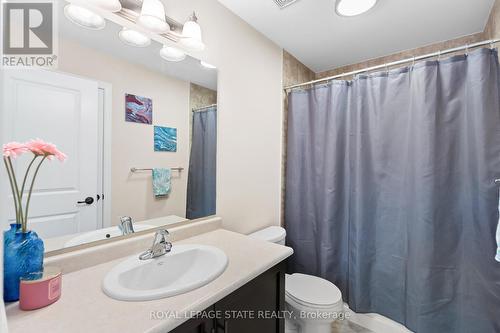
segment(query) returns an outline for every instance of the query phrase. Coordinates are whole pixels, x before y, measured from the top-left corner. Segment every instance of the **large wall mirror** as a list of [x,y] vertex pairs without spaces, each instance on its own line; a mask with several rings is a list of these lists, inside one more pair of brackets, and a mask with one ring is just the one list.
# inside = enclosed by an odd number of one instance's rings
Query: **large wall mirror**
[[[130,218],[135,232],[166,225],[176,224],[216,214],[216,206],[217,78],[217,70],[199,59],[170,50],[160,55],[163,45],[154,40],[149,42],[107,19],[104,27],[94,30],[85,28],[68,19],[67,1],[57,1],[59,36],[58,68],[54,70],[32,69],[28,70],[12,69],[3,71],[3,93],[4,143],[12,141],[24,142],[39,138],[53,143],[67,155],[67,160],[61,163],[55,159],[44,163],[40,170],[34,187],[29,210],[28,227],[42,237],[47,252],[119,237],[130,232]],[[16,220],[13,198],[8,183],[3,182],[0,220],[3,231]],[[26,154],[14,160],[14,169],[20,179],[33,155]],[[144,44],[141,48],[124,43],[122,34],[133,34],[125,37],[130,41]],[[135,1],[121,1],[132,6]]]

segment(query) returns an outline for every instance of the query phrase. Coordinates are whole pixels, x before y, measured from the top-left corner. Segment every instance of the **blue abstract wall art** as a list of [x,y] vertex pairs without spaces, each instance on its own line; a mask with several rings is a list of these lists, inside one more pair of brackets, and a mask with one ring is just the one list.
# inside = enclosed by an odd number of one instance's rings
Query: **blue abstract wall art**
[[126,110],[126,121],[131,122],[147,124],[152,124],[153,112],[152,100],[150,98],[144,97],[139,96],[131,94],[125,94]]
[[164,152],[177,152],[177,129],[168,127],[154,126],[154,150]]

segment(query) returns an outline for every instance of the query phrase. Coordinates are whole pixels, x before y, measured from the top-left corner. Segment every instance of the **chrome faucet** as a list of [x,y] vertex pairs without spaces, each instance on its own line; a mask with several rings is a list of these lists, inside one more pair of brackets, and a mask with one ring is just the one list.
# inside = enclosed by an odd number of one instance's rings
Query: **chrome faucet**
[[133,222],[131,217],[127,216],[124,216],[120,217],[120,222],[118,226],[118,227],[122,233],[122,235],[126,235],[130,234],[135,233],[133,226]]
[[139,260],[147,260],[162,256],[166,254],[171,251],[172,245],[167,239],[169,235],[168,231],[164,229],[159,229],[161,230],[156,231],[154,238],[153,244],[151,248],[139,255]]

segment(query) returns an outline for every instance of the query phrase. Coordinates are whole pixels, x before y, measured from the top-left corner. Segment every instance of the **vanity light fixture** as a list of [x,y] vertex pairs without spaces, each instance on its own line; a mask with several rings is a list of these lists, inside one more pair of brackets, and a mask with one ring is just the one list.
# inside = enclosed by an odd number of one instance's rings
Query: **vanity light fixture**
[[99,15],[84,7],[72,4],[67,4],[64,9],[64,13],[67,18],[74,23],[82,27],[89,29],[96,30],[100,30],[104,28],[106,24],[105,19]]
[[187,48],[194,51],[200,51],[204,50],[205,46],[202,40],[201,26],[197,23],[197,19],[198,20],[194,12],[183,25],[182,36],[180,42],[182,44]]
[[167,46],[163,46],[163,47],[160,51],[160,56],[164,59],[168,61],[174,62],[178,62],[183,60],[186,58],[186,54],[182,51],[181,50],[174,47]]
[[[178,33],[181,27],[178,23],[165,16],[165,8],[161,0],[142,0],[141,10],[139,15],[136,7],[131,7],[127,1],[113,0],[88,0],[85,5],[70,3],[64,7],[65,16],[74,23],[82,27],[95,30],[103,29],[106,25],[106,20],[100,14],[102,10],[116,13],[119,17],[134,21],[141,27],[137,30],[132,27],[128,28],[123,26],[119,34],[119,38],[127,45],[138,47],[146,47],[150,45],[153,39],[157,41],[156,35],[162,35],[161,37],[169,39],[173,42],[183,46],[182,49],[175,47],[164,45],[160,52],[160,56],[167,61],[179,62],[185,59],[187,51],[199,52],[205,49],[205,45],[202,39],[202,30],[198,23],[198,19],[194,11],[182,27],[182,35]],[[215,69],[216,67],[201,61],[201,65],[208,69]],[[172,29],[168,22],[174,25]],[[92,10],[94,7],[97,13]],[[88,3],[89,7],[85,7]]]
[[202,66],[207,69],[216,69],[216,66],[213,65],[206,62],[202,60],[200,60],[200,62],[201,66]]
[[126,44],[131,46],[140,47],[146,47],[150,45],[151,43],[151,39],[146,35],[138,31],[131,29],[126,28],[124,27],[119,33],[119,38]]
[[87,2],[91,5],[95,6],[107,11],[113,12],[117,12],[121,11],[122,7],[122,6],[119,0],[87,0]]
[[142,6],[141,13],[137,20],[138,24],[154,33],[158,33],[159,34],[169,32],[170,28],[169,24],[166,22],[165,13],[165,8],[160,0],[144,0]]
[[376,4],[378,0],[337,0],[335,8],[338,15],[343,16],[350,17],[359,15],[364,13],[368,11],[373,8]]

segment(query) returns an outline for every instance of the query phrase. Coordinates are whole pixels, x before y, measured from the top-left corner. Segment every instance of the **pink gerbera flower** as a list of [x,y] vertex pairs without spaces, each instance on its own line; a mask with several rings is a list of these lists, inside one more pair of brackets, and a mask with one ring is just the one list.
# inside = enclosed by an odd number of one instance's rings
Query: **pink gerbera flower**
[[53,143],[46,142],[40,139],[36,139],[30,141],[26,143],[26,147],[34,154],[40,156],[45,156],[50,160],[54,157],[63,162],[67,157],[64,153],[57,149],[56,145],[52,144]]
[[28,151],[28,149],[25,144],[20,143],[16,142],[9,142],[11,143],[4,144],[3,147],[3,156],[6,157],[16,158],[17,157]]

